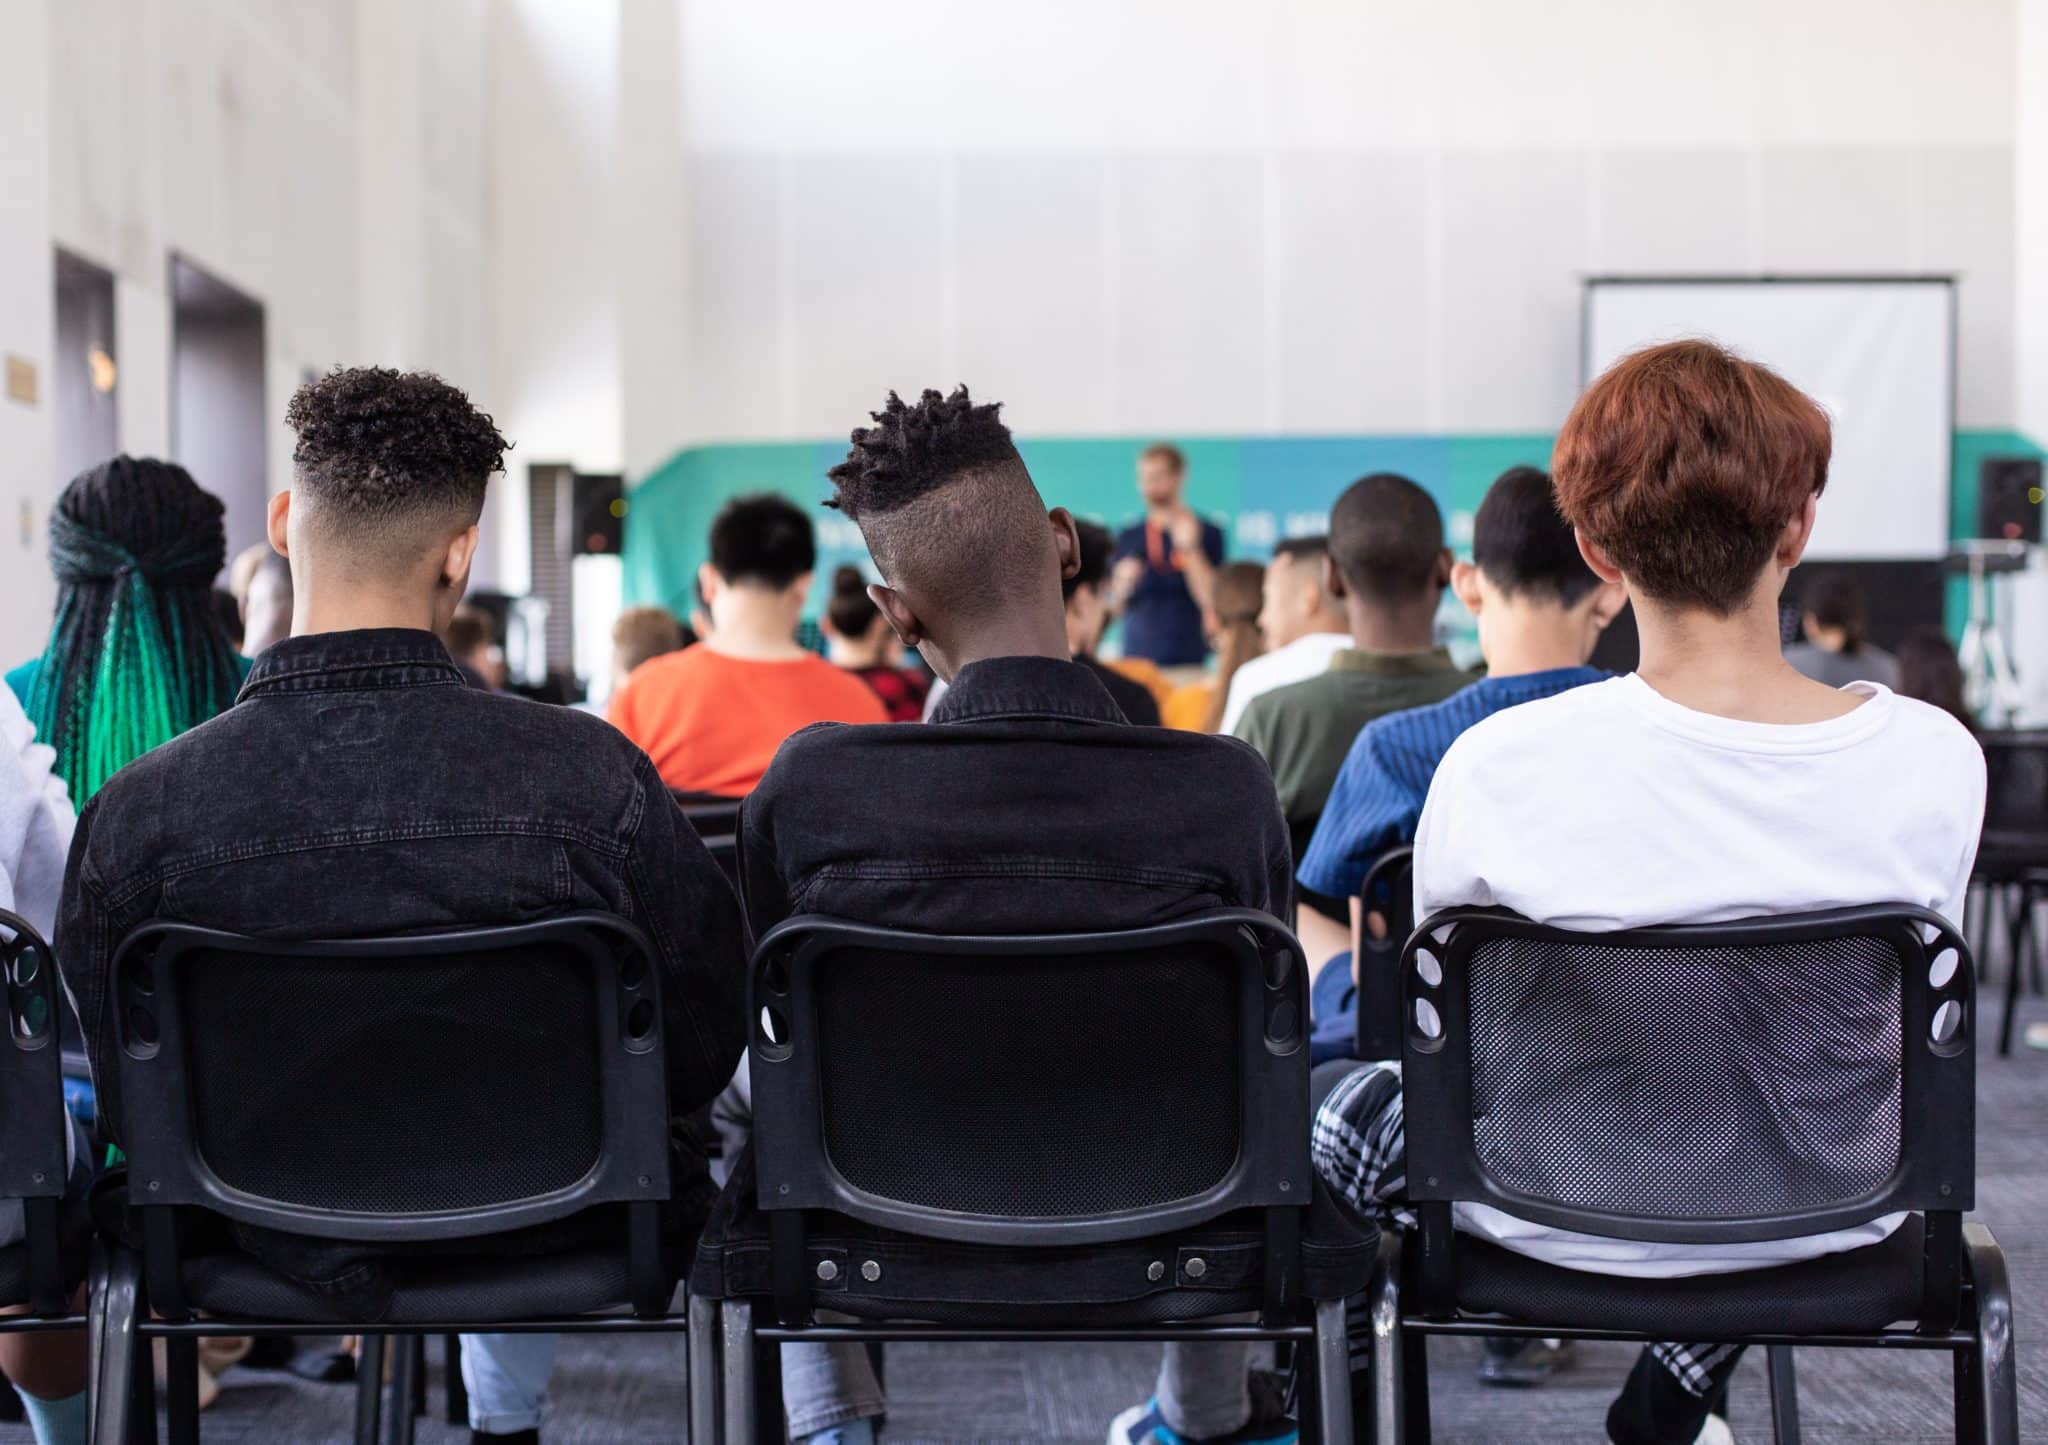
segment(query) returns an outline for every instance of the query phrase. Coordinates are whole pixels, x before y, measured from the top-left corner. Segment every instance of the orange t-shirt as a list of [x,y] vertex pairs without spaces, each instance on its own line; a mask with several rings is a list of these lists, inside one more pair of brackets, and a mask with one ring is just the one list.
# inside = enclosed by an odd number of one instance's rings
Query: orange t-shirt
[[879,723],[887,720],[883,705],[862,680],[818,657],[773,661],[734,658],[699,644],[651,659],[635,669],[610,700],[607,718],[650,756],[664,782],[671,788],[730,797],[744,796],[756,786],[784,738],[815,722]]

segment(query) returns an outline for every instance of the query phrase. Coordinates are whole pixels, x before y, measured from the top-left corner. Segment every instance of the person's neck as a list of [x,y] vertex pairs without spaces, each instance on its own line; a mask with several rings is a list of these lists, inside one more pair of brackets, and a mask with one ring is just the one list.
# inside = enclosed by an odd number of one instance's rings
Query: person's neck
[[1504,615],[1493,616],[1492,608],[1487,609],[1492,624],[1486,627],[1483,650],[1489,678],[1512,677],[1583,666],[1590,652],[1587,621],[1560,607],[1503,608]]
[[383,628],[435,631],[437,622],[437,598],[433,593],[399,595],[359,590],[333,591],[302,587],[295,598],[291,631],[293,636]]
[[1062,614],[1044,619],[1014,618],[982,627],[954,639],[946,652],[955,674],[972,663],[1009,657],[1040,657],[1063,661],[1072,661],[1076,654],[1071,647]]
[[1428,601],[1393,607],[1365,605],[1354,598],[1347,612],[1348,629],[1355,649],[1379,654],[1396,655],[1431,652],[1436,648],[1434,623],[1436,603],[1432,596]]
[[1348,619],[1341,614],[1317,614],[1294,632],[1277,643],[1275,650],[1290,646],[1309,637],[1323,635],[1347,635],[1350,630]]
[[847,669],[863,669],[879,666],[883,664],[882,648],[878,645],[831,635],[827,642],[827,658],[833,665]]
[[1640,645],[1639,678],[1663,697],[1692,710],[1739,721],[1785,724],[1815,723],[1850,712],[1864,699],[1806,679],[1782,656],[1776,591],[1761,587],[1740,609],[1725,618],[1699,608],[1673,608],[1634,596]]
[[1177,517],[1181,508],[1180,498],[1176,498],[1167,502],[1159,504],[1146,504],[1146,521],[1156,528],[1166,529]]
[[795,634],[800,617],[800,600],[794,605],[781,594],[732,587],[721,594],[714,603],[712,635],[703,644],[716,653],[743,660],[762,661],[793,660],[808,654],[796,641]]

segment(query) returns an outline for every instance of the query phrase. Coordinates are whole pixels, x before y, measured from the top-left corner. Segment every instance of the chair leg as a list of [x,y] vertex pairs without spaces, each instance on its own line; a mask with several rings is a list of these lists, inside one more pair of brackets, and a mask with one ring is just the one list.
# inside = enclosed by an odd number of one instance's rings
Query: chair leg
[[143,1337],[136,1335],[130,1357],[129,1386],[132,1402],[129,1412],[128,1445],[157,1445],[156,1417],[157,1397],[152,1349]]
[[[2011,1294],[2006,1261],[1991,1231],[1979,1222],[1967,1222],[1963,1230],[1972,1288],[1975,1348],[1958,1358],[1957,1382],[1975,1387],[1967,1414],[1976,1426],[1974,1438],[1988,1445],[2017,1445],[2020,1440]],[[1965,1418],[1965,1404],[1959,1387],[1957,1411],[1960,1436]]]
[[410,1351],[414,1357],[413,1387],[411,1405],[412,1414],[416,1417],[425,1417],[429,1411],[427,1388],[428,1365],[427,1352],[427,1337],[423,1335],[410,1336]]
[[1320,1436],[1324,1445],[1352,1445],[1354,1438],[1349,1375],[1349,1350],[1346,1304],[1341,1297],[1334,1300],[1318,1301],[1315,1308],[1316,1324],[1314,1377],[1316,1381]]
[[443,1338],[445,1361],[444,1389],[445,1393],[444,1418],[450,1425],[465,1426],[468,1420],[466,1383],[462,1374],[460,1336],[456,1334],[445,1334]]
[[414,1433],[413,1401],[418,1368],[420,1340],[418,1336],[400,1335],[390,1337],[387,1352],[391,1361],[391,1376],[389,1385],[388,1422],[389,1445],[413,1445]]
[[[1406,1385],[1399,1291],[1401,1248],[1399,1236],[1390,1230],[1383,1233],[1381,1250],[1368,1291],[1372,1337],[1373,1445],[1402,1445],[1406,1438]],[[1426,1414],[1428,1407],[1426,1397],[1418,1402],[1418,1408]]]
[[380,1334],[363,1334],[358,1337],[356,1418],[355,1423],[355,1445],[380,1445],[381,1410],[383,1395],[383,1367],[387,1338]]
[[138,1309],[139,1262],[131,1252],[98,1243],[94,1248],[91,1300],[91,1439],[117,1445],[129,1439],[133,1397],[133,1367],[139,1344],[135,1331]]
[[2011,1051],[2013,1033],[2023,974],[2024,937],[2030,930],[2025,926],[2030,906],[2025,886],[2017,886],[2008,890],[2001,890],[2007,928],[2008,958],[1998,1050],[2000,1057],[2008,1056]]
[[687,1300],[687,1412],[690,1445],[718,1445],[718,1411],[720,1398],[718,1334],[719,1327],[717,1302],[690,1295]]
[[1801,1436],[1793,1349],[1788,1346],[1770,1346],[1767,1351],[1767,1373],[1770,1396],[1774,1439],[1777,1445],[1800,1445]]
[[724,1435],[721,1445],[755,1445],[754,1422],[756,1400],[754,1336],[750,1302],[730,1299],[722,1305],[722,1408]]
[[195,1336],[171,1336],[166,1345],[166,1402],[169,1445],[199,1445],[198,1384],[198,1341]]

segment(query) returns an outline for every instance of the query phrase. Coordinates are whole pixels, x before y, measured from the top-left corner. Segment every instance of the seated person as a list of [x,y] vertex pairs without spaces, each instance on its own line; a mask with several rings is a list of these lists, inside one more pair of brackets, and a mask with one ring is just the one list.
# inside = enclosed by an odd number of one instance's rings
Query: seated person
[[1257,659],[1264,647],[1259,621],[1263,598],[1264,566],[1254,561],[1229,562],[1216,569],[1209,605],[1204,608],[1204,630],[1216,659],[1213,673],[1175,688],[1162,711],[1164,725],[1184,730],[1212,733],[1222,732],[1221,719],[1234,677],[1249,662]]
[[653,658],[675,652],[695,641],[685,626],[666,608],[655,606],[636,606],[623,609],[612,625],[611,690],[616,691],[639,666]]
[[820,623],[827,642],[827,659],[862,680],[885,706],[888,722],[921,721],[932,679],[923,670],[902,666],[902,646],[867,592],[867,579],[858,567],[847,565],[835,570],[832,593]]
[[1900,664],[1894,655],[1867,640],[1867,609],[1864,591],[1852,575],[1827,572],[1809,584],[1801,609],[1802,640],[1785,647],[1785,659],[1803,675],[1835,688],[1863,679],[1897,689]]
[[798,644],[796,635],[815,562],[814,528],[801,510],[780,496],[762,494],[735,498],[717,514],[709,534],[710,557],[697,574],[713,628],[707,640],[643,664],[613,696],[607,713],[612,723],[649,754],[668,787],[683,792],[736,799],[753,790],[785,737],[814,722],[862,723],[886,721],[883,705],[865,684]]
[[[108,970],[121,939],[152,918],[280,938],[344,937],[521,922],[587,909],[630,917],[655,940],[667,1022],[671,1101],[679,1117],[708,1103],[728,1079],[743,1047],[743,926],[731,891],[643,753],[597,718],[468,687],[439,639],[466,587],[487,480],[500,469],[505,440],[463,393],[432,375],[363,368],[336,371],[299,389],[286,414],[297,435],[294,486],[271,499],[268,534],[295,574],[294,634],[263,652],[237,707],[149,753],[108,782],[82,813],[56,934],[64,980],[76,1001],[105,1127],[118,1143],[124,1126]],[[554,1347],[550,1336],[492,1335],[465,1339],[464,1369],[476,1439],[535,1439]],[[236,1227],[237,1243],[282,1276],[376,1315],[410,1263],[370,1247]],[[703,1158],[676,1157],[672,1229],[694,1234],[715,1197]],[[580,1244],[602,1222],[587,1217],[551,1235]],[[290,1108],[291,1080],[281,1080],[279,1108]]]
[[[1585,931],[1697,922],[1884,902],[1926,905],[1959,924],[1982,818],[1986,767],[1974,739],[1953,717],[1863,680],[1837,691],[1799,675],[1779,651],[1778,596],[1810,537],[1832,445],[1827,413],[1777,375],[1702,340],[1651,347],[1620,360],[1585,392],[1564,424],[1552,463],[1558,503],[1594,573],[1627,586],[1641,633],[1640,671],[1509,708],[1475,724],[1452,744],[1438,767],[1416,833],[1416,916],[1455,906],[1502,906],[1539,921]],[[1633,1277],[1670,1277],[1753,1269],[1872,1244],[1899,1226],[1898,1215],[1821,1236],[1734,1246],[1651,1244],[1596,1238],[1535,1225],[1483,1206],[1459,1209],[1458,1227],[1549,1264]],[[1405,1159],[1399,1065],[1367,1064],[1335,1086],[1318,1113],[1312,1148],[1318,1172],[1356,1206],[1389,1215],[1399,1207]],[[1622,1445],[1731,1439],[1719,1409],[1739,1351],[1725,1345],[1655,1344],[1643,1354],[1606,1420],[1610,1438]]]
[[509,676],[504,649],[497,641],[495,623],[490,614],[482,609],[465,604],[456,608],[442,634],[445,647],[472,686],[495,692],[505,692]]
[[1072,574],[1063,576],[1067,638],[1073,659],[1091,670],[1131,724],[1154,727],[1161,723],[1161,707],[1152,689],[1115,666],[1099,661],[1095,654],[1109,621],[1108,579],[1115,542],[1108,530],[1091,522],[1075,521],[1078,549],[1077,565]]
[[[1379,472],[1351,484],[1333,506],[1324,571],[1326,588],[1344,607],[1352,645],[1335,653],[1321,674],[1258,696],[1246,708],[1235,733],[1267,758],[1298,856],[1305,849],[1344,759],[1360,729],[1381,715],[1438,702],[1472,681],[1435,642],[1435,614],[1452,568],[1438,508],[1427,492],[1405,477]],[[1312,969],[1349,947],[1348,907],[1341,898],[1304,895],[1296,928]]]
[[230,570],[229,592],[235,601],[242,653],[251,658],[290,634],[292,599],[289,566],[266,542],[254,543],[236,556]]
[[[833,473],[837,507],[860,527],[884,581],[871,592],[899,636],[952,685],[927,725],[810,728],[791,738],[743,809],[740,842],[742,893],[757,937],[798,911],[931,932],[1067,931],[1148,926],[1225,905],[1285,916],[1292,863],[1267,771],[1250,748],[1231,740],[1129,725],[1093,669],[1070,659],[1073,648],[1061,583],[1081,570],[1085,549],[1072,516],[1046,508],[993,405],[974,405],[964,388],[907,405],[893,395]],[[1269,1410],[1255,1413],[1241,1346],[1175,1352],[1154,1402],[1125,1411],[1110,1436],[1118,1445],[1295,1440],[1294,1429]],[[793,1438],[880,1413],[881,1398],[861,1350],[839,1350],[835,1369],[797,1372],[785,1346],[785,1392]],[[905,889],[900,880],[923,869],[943,870],[946,887]]]
[[1219,731],[1236,735],[1245,708],[1256,696],[1322,674],[1335,654],[1352,645],[1343,605],[1325,586],[1326,535],[1286,539],[1277,546],[1264,572],[1258,623],[1264,643],[1264,654],[1247,661],[1231,678]]

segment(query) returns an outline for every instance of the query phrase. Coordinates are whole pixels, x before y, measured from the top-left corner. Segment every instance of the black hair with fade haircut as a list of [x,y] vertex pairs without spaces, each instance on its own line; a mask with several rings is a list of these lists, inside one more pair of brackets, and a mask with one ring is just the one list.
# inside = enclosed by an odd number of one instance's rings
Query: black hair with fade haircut
[[1511,467],[1494,481],[1478,509],[1474,523],[1473,560],[1492,584],[1511,596],[1547,598],[1571,608],[1597,587],[1600,581],[1581,556],[1573,529],[1559,510],[1550,476],[1534,466]]
[[1414,481],[1395,473],[1374,473],[1357,480],[1341,494],[1332,509],[1327,548],[1349,591],[1379,603],[1406,603],[1435,588],[1444,547],[1443,518],[1433,498]]
[[478,409],[464,392],[432,373],[373,367],[339,368],[300,387],[287,405],[286,422],[298,436],[294,452],[295,491],[309,503],[318,528],[348,543],[382,543],[395,557],[411,551],[427,525],[470,525],[480,516],[490,475],[502,470],[507,443],[489,415]]
[[857,523],[887,584],[963,616],[988,616],[1008,610],[1034,582],[1035,573],[1053,553],[1046,508],[994,403],[976,404],[963,384],[947,396],[927,388],[913,405],[891,391],[882,410],[870,414],[873,426],[853,429],[848,457],[828,471],[836,494],[827,502]]
[[814,531],[807,514],[785,498],[772,492],[740,496],[726,503],[715,517],[709,533],[709,562],[716,573],[729,584],[756,584],[780,591],[815,569],[816,555]]
[[1075,525],[1078,543],[1078,566],[1075,574],[1062,582],[1062,595],[1070,600],[1081,587],[1100,588],[1109,577],[1116,540],[1108,529],[1098,523],[1076,519]]

